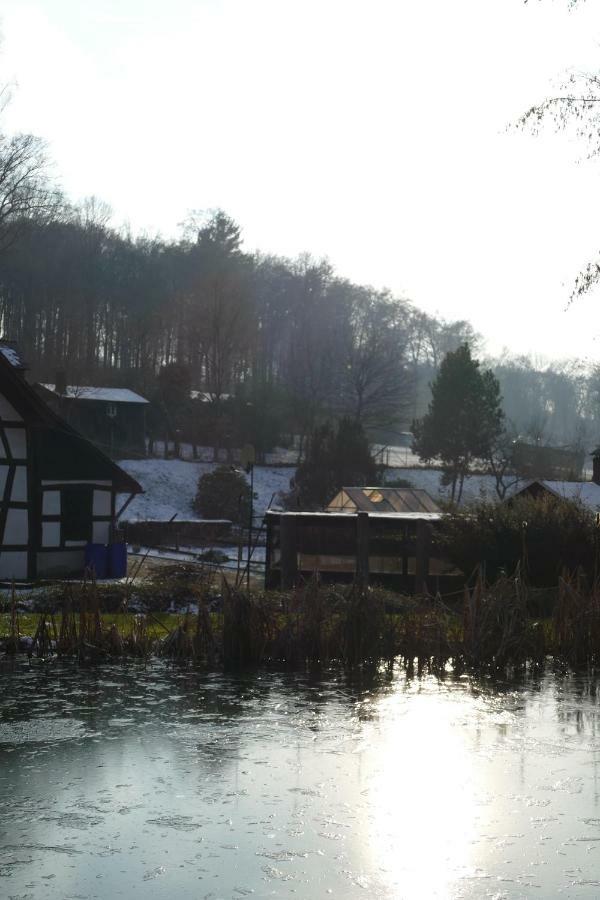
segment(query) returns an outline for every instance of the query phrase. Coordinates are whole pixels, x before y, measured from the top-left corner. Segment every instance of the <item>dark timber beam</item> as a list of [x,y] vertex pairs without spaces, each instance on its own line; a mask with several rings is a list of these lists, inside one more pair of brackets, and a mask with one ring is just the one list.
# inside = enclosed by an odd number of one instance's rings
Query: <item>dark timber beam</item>
[[356,567],[357,579],[360,587],[364,588],[368,587],[369,581],[369,514],[365,512],[358,512],[357,517],[356,556]]
[[281,589],[285,590],[293,588],[297,582],[298,573],[297,552],[297,525],[295,516],[282,514],[280,517],[280,541],[281,563]]
[[429,573],[429,557],[430,527],[426,521],[418,520],[416,530],[416,560],[415,583],[414,590],[416,594],[425,594],[428,592],[427,583],[427,577]]

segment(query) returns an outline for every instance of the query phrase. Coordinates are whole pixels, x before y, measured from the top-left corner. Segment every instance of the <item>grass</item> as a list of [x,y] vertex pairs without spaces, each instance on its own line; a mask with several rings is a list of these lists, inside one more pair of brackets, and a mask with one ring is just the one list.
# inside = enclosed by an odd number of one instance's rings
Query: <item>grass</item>
[[[148,633],[154,640],[165,636],[165,631],[171,631],[181,621],[181,615],[174,613],[163,613],[159,612],[152,614],[148,621]],[[100,612],[103,629],[108,629],[114,624],[122,634],[130,633],[134,627],[137,617],[136,613],[112,613]],[[49,618],[48,614],[29,612],[18,612],[20,635],[33,637],[36,631],[41,618]],[[11,612],[0,613],[0,640],[7,639],[11,633]],[[60,615],[54,618],[60,620]]]

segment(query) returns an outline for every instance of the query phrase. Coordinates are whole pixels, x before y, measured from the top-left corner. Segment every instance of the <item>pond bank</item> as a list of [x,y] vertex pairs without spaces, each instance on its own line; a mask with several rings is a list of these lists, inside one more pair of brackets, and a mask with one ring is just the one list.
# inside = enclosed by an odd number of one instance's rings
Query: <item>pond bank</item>
[[522,579],[505,577],[488,586],[481,580],[452,605],[430,597],[403,597],[375,588],[362,590],[356,585],[321,585],[315,578],[294,591],[281,593],[247,590],[222,582],[218,591],[211,580],[195,582],[182,588],[183,608],[177,615],[150,606],[154,594],[132,595],[130,585],[113,586],[83,585],[58,590],[37,598],[37,613],[21,613],[16,593],[11,596],[8,609],[0,617],[0,648],[8,655],[22,651],[45,658],[57,655],[96,663],[110,658],[162,656],[191,661],[216,669],[280,665],[297,668],[337,663],[348,667],[378,664],[400,659],[406,667],[435,672],[515,668],[542,665],[550,655],[557,664],[577,669],[600,666],[600,591],[584,587],[578,580],[561,579],[550,617],[533,618],[530,592]]

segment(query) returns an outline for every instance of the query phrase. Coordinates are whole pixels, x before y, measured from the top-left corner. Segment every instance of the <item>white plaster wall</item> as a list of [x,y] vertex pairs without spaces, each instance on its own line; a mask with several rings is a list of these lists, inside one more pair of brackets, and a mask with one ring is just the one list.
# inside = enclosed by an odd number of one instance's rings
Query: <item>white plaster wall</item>
[[5,432],[13,458],[25,459],[27,456],[26,428],[6,428]]
[[26,466],[17,466],[15,470],[15,475],[12,488],[11,499],[14,502],[27,502],[27,470]]
[[110,491],[102,490],[95,490],[93,493],[93,516],[110,516],[111,512],[111,495]]
[[43,492],[42,507],[42,515],[60,515],[61,509],[61,498],[60,491],[49,491],[47,490]]
[[28,545],[28,511],[24,509],[8,509],[3,541],[4,544],[21,545]]
[[42,547],[56,547],[60,546],[60,522],[42,522]]
[[109,542],[110,528],[110,523],[106,522],[93,522],[93,543],[107,544]]

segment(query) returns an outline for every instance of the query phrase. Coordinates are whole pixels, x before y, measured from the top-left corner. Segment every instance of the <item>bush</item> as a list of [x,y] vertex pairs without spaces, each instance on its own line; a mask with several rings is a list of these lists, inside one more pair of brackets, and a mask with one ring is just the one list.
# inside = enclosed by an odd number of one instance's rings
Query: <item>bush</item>
[[212,519],[228,519],[237,524],[247,524],[250,513],[251,493],[250,488],[243,473],[228,466],[220,466],[214,470],[204,474],[199,478],[196,496],[193,502],[193,509],[202,517]]
[[436,538],[436,542],[442,554],[460,568],[468,577],[481,562],[485,564],[488,584],[504,573],[511,574],[519,563],[531,583],[538,586],[555,586],[563,569],[573,572],[581,566],[592,579],[595,573],[597,545],[597,531],[594,515],[579,502],[542,498],[521,497],[504,503],[481,502],[463,512],[452,512],[441,521]]

